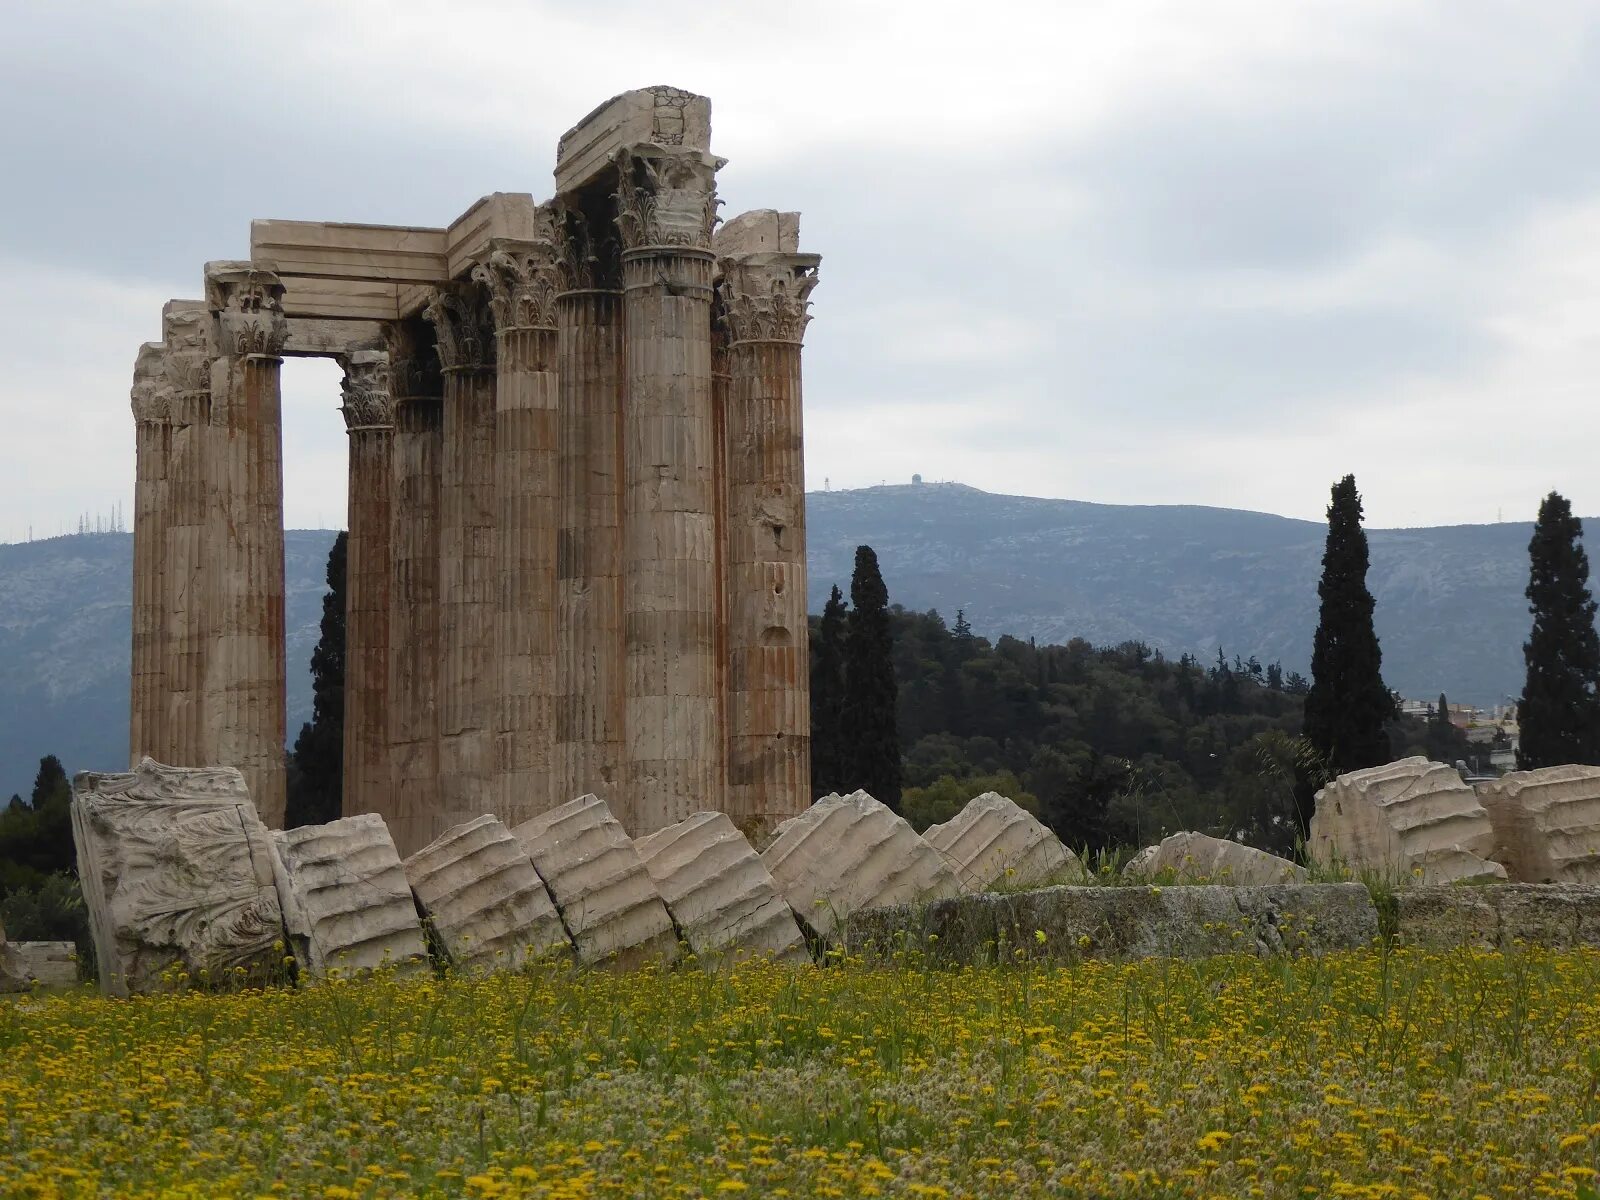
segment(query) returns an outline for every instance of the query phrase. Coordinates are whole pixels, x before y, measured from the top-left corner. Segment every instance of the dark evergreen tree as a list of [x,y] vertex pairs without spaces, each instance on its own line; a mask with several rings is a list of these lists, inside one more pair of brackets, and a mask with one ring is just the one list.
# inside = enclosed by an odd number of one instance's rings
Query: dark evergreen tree
[[813,798],[841,790],[844,782],[842,712],[845,689],[844,672],[844,653],[846,606],[839,588],[835,585],[825,606],[811,646],[810,704],[811,708],[811,790]]
[[[1373,622],[1374,602],[1366,581],[1369,562],[1368,542],[1362,524],[1363,509],[1354,476],[1349,474],[1333,487],[1327,515],[1329,524],[1319,591],[1320,617],[1314,640],[1311,687],[1305,701],[1304,734],[1334,775],[1391,761],[1391,748],[1385,725],[1396,716],[1395,703],[1381,676],[1381,653]],[[1310,797],[1302,788],[1302,817],[1308,817]]]
[[285,818],[285,827],[323,823],[340,818],[342,807],[342,784],[346,631],[345,620],[346,598],[347,534],[340,531],[329,554],[319,640],[311,658],[313,682],[313,720],[303,725],[290,758]]
[[41,886],[51,875],[76,872],[75,848],[72,836],[70,808],[71,790],[65,770],[56,755],[47,755],[41,759],[29,800],[26,804],[16,797],[0,817],[0,896]]
[[1552,491],[1541,504],[1530,546],[1530,581],[1526,592],[1533,621],[1530,638],[1524,645],[1527,676],[1519,708],[1520,740],[1517,765],[1523,769],[1565,764],[1600,764],[1600,640],[1595,627],[1596,604],[1589,588],[1589,564],[1581,543],[1582,526],[1565,497]]
[[1435,722],[1442,726],[1451,726],[1451,721],[1448,702],[1445,694],[1441,692],[1434,716]]
[[1281,691],[1284,687],[1284,677],[1281,663],[1275,661],[1266,666],[1266,685],[1270,690]]
[[897,721],[897,691],[887,593],[875,553],[870,546],[858,546],[851,584],[851,609],[847,619],[844,657],[846,688],[842,712],[844,743],[842,758],[847,789],[863,789],[897,813],[901,804],[902,768]]

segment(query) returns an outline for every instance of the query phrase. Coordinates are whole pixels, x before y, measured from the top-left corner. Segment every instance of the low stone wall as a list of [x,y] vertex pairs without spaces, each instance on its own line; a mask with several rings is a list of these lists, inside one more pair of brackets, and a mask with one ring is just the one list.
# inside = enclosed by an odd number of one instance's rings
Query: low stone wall
[[1393,929],[1399,944],[1438,949],[1465,946],[1505,950],[1526,944],[1562,949],[1582,947],[1600,948],[1600,884],[1514,884],[1421,886],[1399,890],[1394,896]]

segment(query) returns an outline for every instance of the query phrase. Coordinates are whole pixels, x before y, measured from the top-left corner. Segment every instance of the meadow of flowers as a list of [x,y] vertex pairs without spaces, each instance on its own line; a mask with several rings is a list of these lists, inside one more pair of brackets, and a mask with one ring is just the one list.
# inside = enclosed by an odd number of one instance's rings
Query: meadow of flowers
[[1431,953],[1375,949],[1311,960],[1245,957],[929,971],[910,961],[878,968],[845,961],[809,971],[765,966],[618,975],[546,967],[482,978],[371,979],[298,990],[189,992],[118,1002],[86,992],[0,1001],[0,1195],[31,1197],[725,1196],[801,1196],[1593,1197],[1600,1158],[1600,952]]

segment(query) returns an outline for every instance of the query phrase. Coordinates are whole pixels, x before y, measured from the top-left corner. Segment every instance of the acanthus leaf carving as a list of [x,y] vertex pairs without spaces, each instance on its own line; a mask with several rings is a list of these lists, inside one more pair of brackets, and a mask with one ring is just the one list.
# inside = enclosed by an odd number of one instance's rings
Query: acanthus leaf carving
[[800,343],[810,319],[810,294],[817,282],[817,256],[764,254],[741,258],[724,259],[721,263],[721,279],[718,289],[723,317],[733,342],[762,340]]
[[485,371],[494,369],[496,361],[495,324],[485,288],[478,282],[452,284],[434,289],[432,297],[423,310],[423,316],[434,326],[439,360],[444,371]]
[[620,285],[620,247],[614,224],[610,222],[597,223],[581,210],[571,207],[563,211],[558,261],[559,279],[562,291],[598,290],[613,290]]
[[394,425],[390,359],[386,351],[358,351],[349,356],[341,384],[343,402],[341,410],[349,431],[390,428]]
[[282,305],[284,286],[275,272],[246,263],[208,263],[205,275],[207,302],[216,317],[219,352],[233,355],[279,357],[287,341],[288,328]]
[[136,360],[131,396],[131,405],[136,422],[140,424],[166,424],[171,422],[173,390],[167,378],[165,347],[163,343],[145,343],[141,347]]
[[492,242],[487,260],[473,267],[472,278],[488,288],[490,309],[497,329],[502,331],[521,328],[553,328],[555,324],[555,300],[561,289],[557,234],[553,211],[547,205],[536,209],[536,238],[528,241],[499,239]]
[[201,306],[169,307],[163,314],[163,339],[165,347],[165,370],[167,379],[176,394],[180,397],[209,392],[211,355],[210,340],[211,319],[208,310]]
[[709,250],[720,204],[715,192],[715,174],[723,160],[695,151],[664,151],[656,147],[625,147],[615,154],[618,170],[617,223],[625,250],[660,246]]

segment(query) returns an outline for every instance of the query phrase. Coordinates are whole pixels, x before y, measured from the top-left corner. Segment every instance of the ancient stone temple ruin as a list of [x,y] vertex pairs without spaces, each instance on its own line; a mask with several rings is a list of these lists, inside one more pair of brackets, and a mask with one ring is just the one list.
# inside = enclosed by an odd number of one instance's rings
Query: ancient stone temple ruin
[[381,813],[404,855],[485,812],[516,823],[592,792],[639,836],[708,809],[724,812],[745,832],[764,831],[809,803],[808,681],[800,351],[819,257],[798,252],[798,214],[762,209],[719,222],[709,100],[668,86],[618,95],[560,139],[552,200],[495,192],[443,228],[263,220],[252,223],[249,260],[207,263],[203,299],[168,302],[160,340],[140,348],[132,393],[137,437],[131,759],[239,768],[267,826],[280,825],[284,812],[285,672],[283,490],[279,376],[283,356],[329,356],[344,366],[343,409],[350,443],[344,814]]

